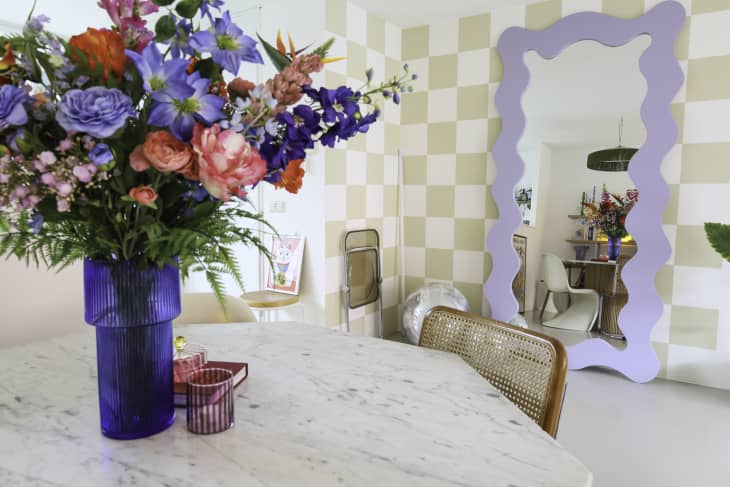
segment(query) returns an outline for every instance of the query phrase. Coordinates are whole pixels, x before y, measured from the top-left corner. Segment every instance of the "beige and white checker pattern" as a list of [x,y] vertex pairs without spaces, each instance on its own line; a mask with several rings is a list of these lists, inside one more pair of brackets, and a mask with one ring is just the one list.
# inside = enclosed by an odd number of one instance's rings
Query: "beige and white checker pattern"
[[[384,330],[387,337],[398,330],[399,289],[397,275],[397,234],[398,172],[397,153],[399,141],[400,108],[389,102],[383,108],[383,114],[379,123],[372,125],[368,134],[361,134],[333,150],[326,151],[325,205],[326,209],[326,293],[325,305],[326,322],[329,327],[342,327],[344,323],[343,271],[342,242],[344,231],[353,229],[376,228],[381,236],[383,280]],[[359,88],[365,80],[365,72],[368,67],[374,68],[376,81],[399,74],[401,67],[401,32],[399,28],[345,0],[326,0],[326,30],[337,39],[331,56],[345,56],[346,60],[327,65],[326,86],[348,85]],[[350,311],[351,333],[374,335],[378,309],[373,305]]]
[[[410,291],[429,279],[451,281],[467,296],[473,309],[483,309],[481,286],[491,267],[484,245],[484,238],[497,215],[490,193],[495,168],[489,152],[502,126],[492,99],[502,77],[502,65],[495,47],[500,34],[511,25],[541,30],[564,15],[590,9],[625,18],[636,18],[660,0],[553,0],[530,5],[505,8],[479,15],[403,30],[401,51],[403,60],[419,73],[418,92],[404,97],[401,115],[401,146],[404,152],[405,240],[406,291]],[[730,0],[683,0],[689,16],[677,46],[677,54],[687,75],[686,86],[679,93],[672,108],[680,128],[680,140],[663,165],[663,171],[673,195],[664,217],[664,227],[673,249],[672,259],[657,276],[656,285],[665,302],[665,311],[652,337],[662,365],[661,376],[676,380],[730,389],[730,268],[707,244],[702,227],[703,221],[730,221],[730,79]]]

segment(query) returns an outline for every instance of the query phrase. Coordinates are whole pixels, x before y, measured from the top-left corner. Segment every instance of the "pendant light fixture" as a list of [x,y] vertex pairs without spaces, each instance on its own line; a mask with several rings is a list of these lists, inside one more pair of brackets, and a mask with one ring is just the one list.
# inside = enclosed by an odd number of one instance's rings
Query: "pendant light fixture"
[[587,167],[593,170],[611,172],[627,171],[630,160],[639,149],[624,147],[621,145],[622,141],[623,127],[624,122],[622,117],[619,124],[619,141],[618,146],[614,148],[601,150],[590,153],[587,158]]

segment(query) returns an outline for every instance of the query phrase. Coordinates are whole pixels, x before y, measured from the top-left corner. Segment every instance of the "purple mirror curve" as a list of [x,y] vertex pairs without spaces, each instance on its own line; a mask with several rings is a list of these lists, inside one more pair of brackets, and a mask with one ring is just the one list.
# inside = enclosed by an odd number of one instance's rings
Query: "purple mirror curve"
[[669,107],[684,81],[684,76],[675,54],[675,43],[686,17],[685,7],[675,1],[666,1],[657,5],[640,18],[625,20],[594,12],[577,13],[563,18],[541,32],[515,27],[509,28],[500,37],[497,49],[503,61],[504,75],[495,97],[495,103],[502,117],[502,130],[492,150],[497,169],[492,191],[500,217],[487,237],[487,247],[492,257],[492,271],[484,287],[484,294],[490,305],[493,319],[507,322],[516,315],[518,307],[511,285],[520,265],[511,239],[521,223],[521,217],[512,193],[524,171],[524,163],[516,149],[527,123],[520,101],[528,86],[530,74],[524,60],[525,53],[534,50],[545,59],[553,59],[571,44],[586,40],[593,40],[610,47],[621,46],[641,35],[650,35],[651,44],[639,59],[639,67],[647,82],[647,93],[641,107],[641,117],[646,127],[646,141],[633,158],[628,173],[642,196],[627,218],[627,229],[637,243],[637,253],[626,265],[621,275],[630,296],[619,316],[619,323],[627,341],[626,350],[618,350],[602,339],[591,339],[568,348],[570,369],[579,369],[591,366],[602,366],[614,369],[637,382],[647,382],[655,378],[659,370],[659,362],[651,344],[651,331],[663,312],[663,303],[654,285],[655,275],[671,255],[671,248],[662,228],[662,215],[669,198],[669,189],[661,173],[661,164],[678,138],[678,130]]

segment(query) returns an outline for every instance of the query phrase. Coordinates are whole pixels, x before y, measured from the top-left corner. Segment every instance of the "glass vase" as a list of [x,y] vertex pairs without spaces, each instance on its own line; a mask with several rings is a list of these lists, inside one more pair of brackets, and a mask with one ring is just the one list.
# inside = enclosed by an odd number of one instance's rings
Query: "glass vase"
[[134,261],[107,262],[86,259],[84,266],[85,321],[96,328],[98,388],[101,429],[105,436],[117,439],[135,439],[152,435],[169,427],[175,420],[173,388],[173,352],[172,320],[181,313],[179,268],[169,265],[161,269],[154,267],[139,270]]
[[614,237],[608,236],[608,259],[611,261],[616,261],[621,251],[621,237]]

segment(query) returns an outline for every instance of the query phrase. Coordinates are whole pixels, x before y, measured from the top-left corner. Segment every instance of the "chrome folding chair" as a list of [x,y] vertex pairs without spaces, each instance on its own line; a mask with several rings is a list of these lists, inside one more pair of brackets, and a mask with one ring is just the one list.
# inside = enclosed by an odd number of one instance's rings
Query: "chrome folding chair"
[[378,301],[379,320],[377,324],[377,336],[383,338],[382,276],[380,258],[380,238],[376,229],[364,229],[345,232],[344,238],[345,304],[346,330],[350,332],[350,310],[359,308]]

